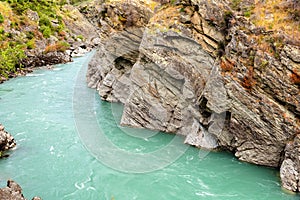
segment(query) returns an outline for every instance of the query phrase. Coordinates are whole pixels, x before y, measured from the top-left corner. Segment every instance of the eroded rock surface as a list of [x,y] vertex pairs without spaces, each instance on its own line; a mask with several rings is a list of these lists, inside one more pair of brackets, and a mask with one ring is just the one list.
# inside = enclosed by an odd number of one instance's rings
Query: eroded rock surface
[[[291,41],[287,35],[276,34],[254,26],[249,20],[233,11],[225,1],[183,1],[170,5],[166,2],[160,7],[153,10],[149,18],[142,28],[140,23],[133,22],[130,27],[113,25],[120,23],[108,23],[117,12],[123,7],[115,1],[110,12],[108,8],[102,14],[100,29],[107,34],[94,58],[90,63],[87,78],[89,86],[97,89],[103,100],[114,102],[120,102],[125,105],[121,123],[128,126],[157,130],[179,134],[186,136],[185,142],[198,147],[212,149],[218,148],[230,150],[242,161],[273,167],[281,167],[281,176],[283,183],[283,187],[293,191],[299,191],[299,157],[290,155],[298,155],[298,140],[296,136],[300,130],[299,112],[300,102],[300,77],[299,46],[296,41]],[[280,45],[269,41],[281,41]],[[127,2],[127,9],[132,5]],[[104,30],[110,30],[111,34]],[[137,0],[132,6],[136,5]]]
[[285,152],[284,159],[280,168],[280,175],[283,187],[291,191],[300,191],[300,183],[299,179],[300,167],[299,156],[300,158],[300,136],[298,133],[294,139],[288,142],[285,148]]

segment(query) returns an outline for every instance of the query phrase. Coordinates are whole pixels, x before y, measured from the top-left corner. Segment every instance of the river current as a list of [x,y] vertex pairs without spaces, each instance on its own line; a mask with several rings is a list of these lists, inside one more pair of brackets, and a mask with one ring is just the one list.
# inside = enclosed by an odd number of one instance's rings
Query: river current
[[[21,185],[25,196],[29,199],[36,195],[41,197],[45,200],[137,200],[172,200],[217,199],[228,200],[253,199],[257,200],[264,199],[299,199],[298,195],[287,193],[281,189],[279,175],[277,170],[241,162],[234,158],[232,154],[224,152],[208,152],[184,145],[182,138],[169,134],[120,127],[118,123],[121,115],[122,106],[101,101],[95,91],[86,87],[84,80],[84,71],[91,54],[77,59],[70,63],[56,66],[52,69],[40,69],[35,71],[27,76],[12,79],[0,85],[0,121],[15,138],[17,143],[17,148],[9,152],[10,156],[0,160],[0,186],[5,186],[7,179],[13,179]],[[96,120],[98,128],[93,130],[89,127],[96,125],[91,120]],[[86,116],[89,112],[94,116],[90,119]],[[83,92],[78,94],[76,90]]]

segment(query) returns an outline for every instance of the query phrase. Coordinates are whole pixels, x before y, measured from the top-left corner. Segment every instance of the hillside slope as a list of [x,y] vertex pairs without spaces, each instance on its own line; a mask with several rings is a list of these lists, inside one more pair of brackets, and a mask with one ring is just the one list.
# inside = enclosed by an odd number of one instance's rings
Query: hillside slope
[[70,61],[72,56],[76,56],[83,49],[89,48],[95,45],[98,35],[96,30],[83,16],[76,8],[61,1],[50,1],[46,0],[40,1],[21,1],[1,0],[0,5],[0,82],[19,73],[25,72],[30,67],[34,67],[62,63]]

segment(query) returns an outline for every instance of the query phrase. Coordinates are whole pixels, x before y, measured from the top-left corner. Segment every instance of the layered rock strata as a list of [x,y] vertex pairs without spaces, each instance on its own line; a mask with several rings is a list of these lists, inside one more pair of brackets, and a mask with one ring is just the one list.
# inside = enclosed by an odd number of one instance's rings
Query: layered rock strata
[[[91,17],[90,21],[100,21],[98,28],[102,30],[113,30],[105,35],[98,51],[89,65],[87,77],[88,85],[98,90],[103,100],[114,102],[120,102],[125,105],[121,124],[134,127],[145,128],[180,134],[186,136],[185,142],[198,147],[212,149],[219,148],[232,151],[240,160],[261,165],[275,167],[281,167],[281,177],[283,181],[283,187],[293,191],[299,191],[299,174],[298,139],[297,135],[300,131],[300,99],[299,84],[300,76],[299,43],[291,40],[288,35],[267,32],[263,29],[256,27],[247,19],[235,13],[225,1],[213,1],[191,0],[171,5],[167,3],[151,11],[148,4],[142,4],[138,1],[126,2],[127,8],[131,5],[134,10],[139,3],[139,13],[148,13],[143,23],[134,22],[126,25],[128,17],[122,9],[124,2],[115,1],[111,4],[106,4]],[[268,41],[281,41],[280,45]],[[263,38],[264,42],[259,41],[258,37]]]

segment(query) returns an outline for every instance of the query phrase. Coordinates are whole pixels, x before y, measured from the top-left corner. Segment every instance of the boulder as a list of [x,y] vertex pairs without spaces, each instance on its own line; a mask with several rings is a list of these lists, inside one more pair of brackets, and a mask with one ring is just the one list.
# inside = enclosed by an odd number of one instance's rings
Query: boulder
[[[6,200],[26,200],[23,195],[22,192],[22,188],[16,182],[12,180],[8,180],[7,183],[7,187],[1,188],[0,189],[0,195],[1,199]],[[41,200],[41,198],[39,197],[35,197],[31,200]]]
[[16,146],[16,143],[13,137],[6,131],[5,130],[4,126],[1,123],[0,126],[0,152],[2,152],[10,149]]

